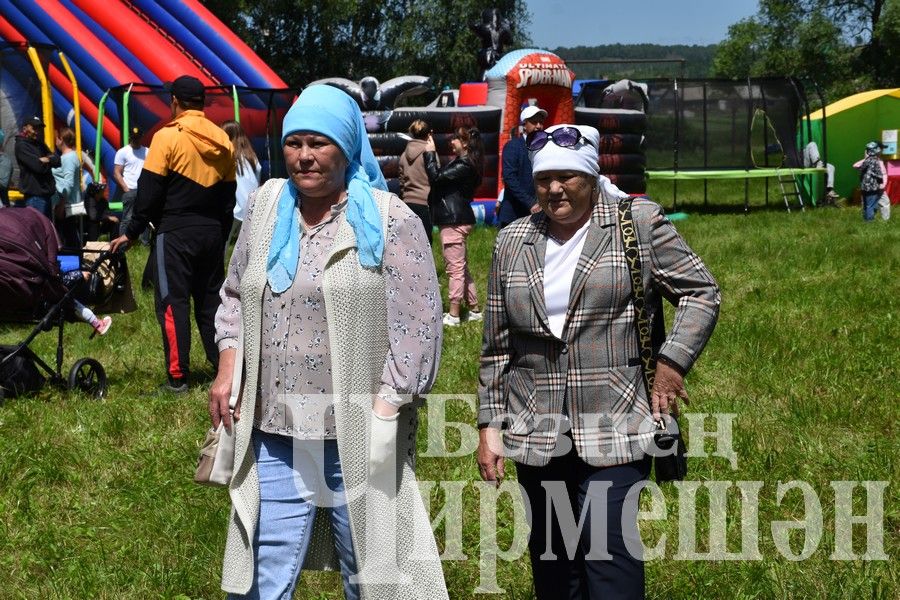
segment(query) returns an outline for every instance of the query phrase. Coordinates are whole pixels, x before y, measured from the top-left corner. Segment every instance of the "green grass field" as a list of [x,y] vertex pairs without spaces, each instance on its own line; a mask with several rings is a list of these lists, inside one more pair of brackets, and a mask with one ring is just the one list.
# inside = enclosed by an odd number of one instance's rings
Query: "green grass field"
[[[721,457],[691,458],[689,480],[758,482],[758,539],[759,557],[744,560],[690,560],[681,549],[679,499],[686,508],[685,486],[662,485],[666,516],[642,523],[645,544],[654,545],[665,536],[664,557],[647,563],[648,595],[653,598],[900,598],[900,581],[895,562],[900,550],[900,454],[898,450],[900,331],[900,219],[864,225],[857,209],[826,209],[790,213],[759,209],[750,214],[700,215],[676,223],[679,229],[708,264],[722,286],[723,304],[717,331],[687,381],[694,413],[735,413],[733,444],[738,467]],[[110,396],[102,402],[48,388],[35,396],[7,401],[0,413],[0,598],[216,598],[229,504],[225,491],[198,487],[191,481],[198,445],[207,427],[206,390],[201,384],[183,397],[151,395],[163,376],[160,336],[152,311],[152,297],[137,290],[140,311],[116,317],[109,335],[89,341],[86,324],[66,327],[66,367],[85,354],[102,360],[110,375]],[[451,598],[492,597],[531,598],[529,558],[497,561],[496,582],[505,594],[478,596],[482,541],[474,455],[457,458],[421,457],[417,469],[422,481],[463,481],[461,537],[465,559],[443,562]],[[834,560],[836,519],[834,481],[889,481],[883,496],[883,549],[890,560]],[[806,482],[822,504],[822,537],[809,559],[789,561],[773,542],[772,523],[804,518],[804,500],[796,489],[777,501],[777,484],[797,480]],[[473,323],[446,331],[442,366],[434,393],[475,394],[481,329]],[[741,552],[742,518],[741,494],[733,487],[722,505],[726,518],[710,517],[708,492],[697,492],[696,552],[717,551],[709,534],[727,533],[726,552]],[[470,260],[482,297],[494,232],[479,228],[470,239]],[[341,598],[339,578],[334,573],[305,573],[297,598]],[[514,537],[513,504],[506,496],[498,508],[498,536],[503,549]],[[447,419],[474,424],[474,413],[463,400],[449,401]],[[44,333],[32,345],[45,360],[52,359],[56,336]],[[26,326],[2,326],[0,343],[12,343],[26,335]],[[128,255],[136,281],[147,252],[139,247]],[[853,528],[853,552],[866,552],[866,527]],[[856,488],[854,514],[865,513],[865,490]],[[788,536],[794,554],[804,547],[802,531]],[[441,546],[456,538],[443,524],[438,530]],[[444,493],[432,492],[432,514],[444,505]],[[192,364],[202,365],[202,351],[195,339]],[[425,450],[427,425],[420,429],[420,452]],[[701,209],[703,195],[686,206]],[[646,494],[641,505],[649,511],[652,499]],[[743,204],[742,186],[734,206]],[[664,188],[658,193],[670,207]]]

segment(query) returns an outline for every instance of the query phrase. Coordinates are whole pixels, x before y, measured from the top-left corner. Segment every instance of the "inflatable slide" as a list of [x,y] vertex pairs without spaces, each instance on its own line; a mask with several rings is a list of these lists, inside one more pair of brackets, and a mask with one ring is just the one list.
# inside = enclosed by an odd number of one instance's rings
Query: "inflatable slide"
[[[67,57],[78,84],[82,138],[86,147],[92,147],[104,94],[111,88],[135,82],[158,86],[183,74],[195,76],[207,86],[238,86],[250,88],[285,88],[286,84],[243,42],[197,0],[0,0],[0,42],[39,44],[55,47]],[[57,124],[68,123],[72,107],[73,91],[71,83],[59,65],[49,62],[47,76],[52,94],[54,114]],[[121,143],[121,116],[112,102],[105,107],[102,128],[103,139],[100,161],[107,173],[112,173],[114,153]],[[141,106],[161,119],[167,116],[168,107],[162,99]],[[18,124],[3,120],[2,126],[10,139]],[[5,77],[28,77],[34,74],[10,72]]]

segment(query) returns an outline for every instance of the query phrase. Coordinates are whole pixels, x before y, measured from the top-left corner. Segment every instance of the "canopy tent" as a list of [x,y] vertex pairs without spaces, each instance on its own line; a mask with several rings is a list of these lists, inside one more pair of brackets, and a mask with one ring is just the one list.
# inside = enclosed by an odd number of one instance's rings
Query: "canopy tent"
[[863,157],[865,144],[870,141],[880,141],[882,130],[891,129],[900,129],[900,88],[867,91],[853,95],[826,106],[824,110],[825,128],[827,139],[823,139],[823,109],[812,112],[809,116],[813,140],[822,148],[827,148],[827,161],[835,166],[835,191],[843,197],[852,197],[854,191],[859,185],[859,175],[851,165]]

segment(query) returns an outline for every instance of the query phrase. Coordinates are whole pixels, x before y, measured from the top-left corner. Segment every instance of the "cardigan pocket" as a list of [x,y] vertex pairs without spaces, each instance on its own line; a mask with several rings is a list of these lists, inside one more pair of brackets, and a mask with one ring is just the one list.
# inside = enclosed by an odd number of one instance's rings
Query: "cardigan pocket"
[[533,368],[513,367],[509,373],[507,405],[508,409],[508,433],[515,435],[525,435],[531,433],[534,428],[534,417],[537,410],[535,398],[535,380]]

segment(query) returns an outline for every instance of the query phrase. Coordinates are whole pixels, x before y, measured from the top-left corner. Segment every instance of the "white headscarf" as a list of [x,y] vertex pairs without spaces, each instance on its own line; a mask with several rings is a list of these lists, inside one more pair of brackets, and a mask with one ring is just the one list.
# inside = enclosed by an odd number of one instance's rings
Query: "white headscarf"
[[573,125],[559,124],[544,130],[549,134],[562,127],[572,127],[578,129],[583,137],[574,147],[561,147],[555,144],[552,138],[548,140],[545,146],[539,150],[530,153],[533,173],[554,170],[567,170],[587,173],[595,177],[599,175],[598,165],[600,134],[596,128],[584,125]]

